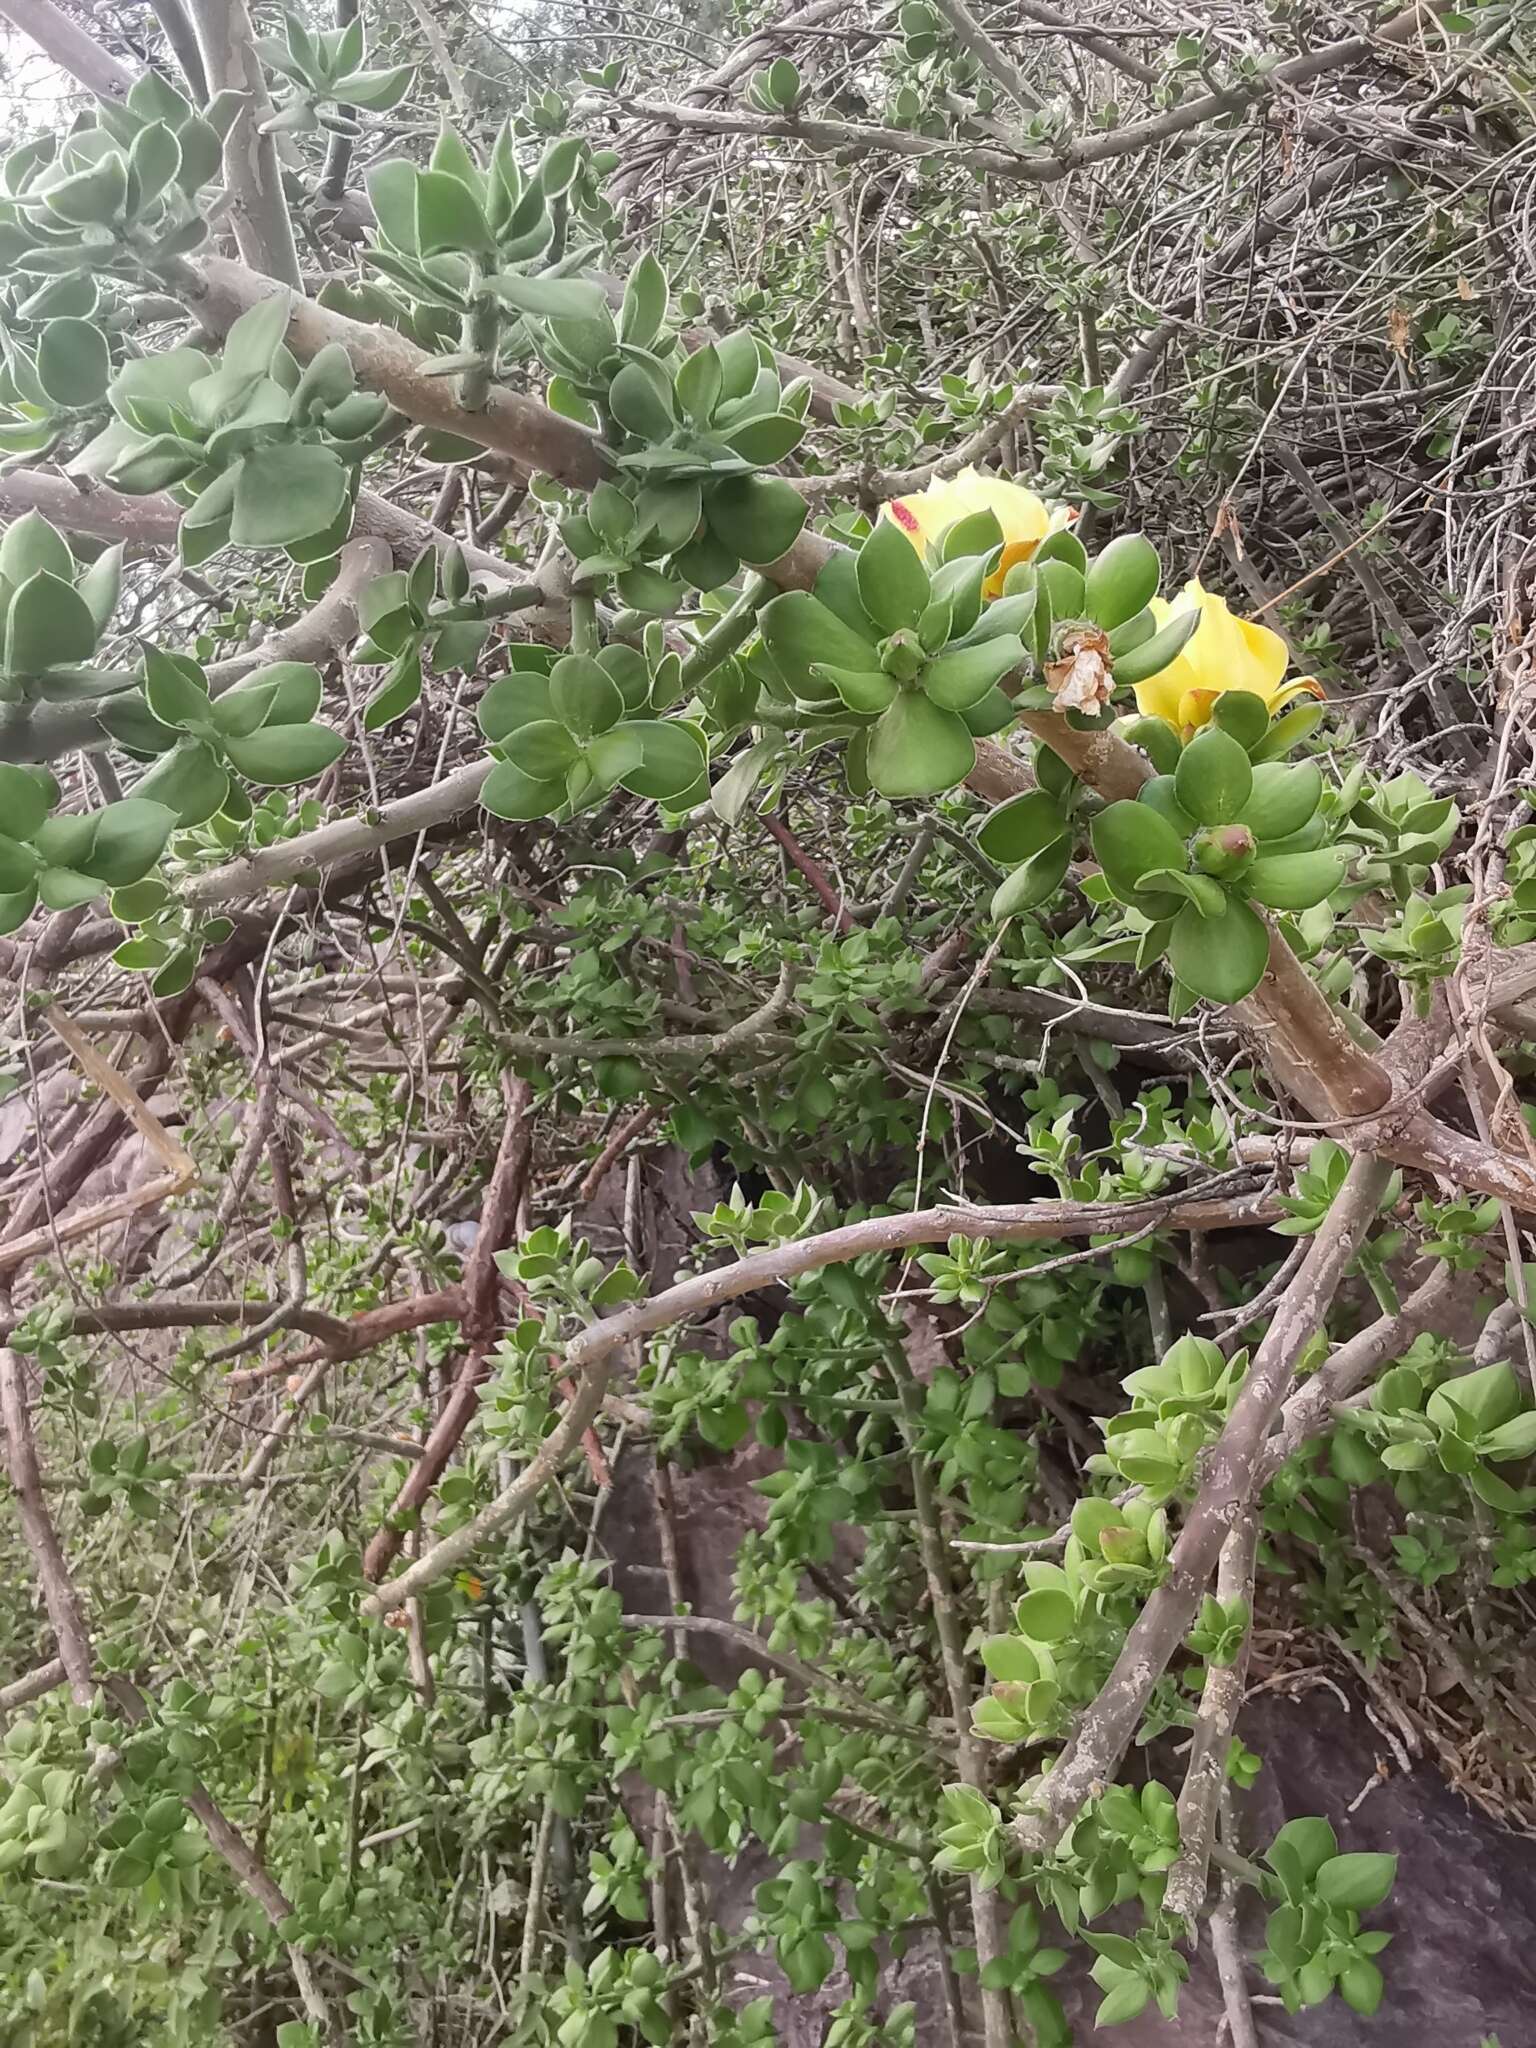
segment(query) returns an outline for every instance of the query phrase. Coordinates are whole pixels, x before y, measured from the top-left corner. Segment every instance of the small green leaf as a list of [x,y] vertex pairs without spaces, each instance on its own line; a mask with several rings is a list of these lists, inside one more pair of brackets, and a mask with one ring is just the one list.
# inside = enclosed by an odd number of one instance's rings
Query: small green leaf
[[590,738],[613,727],[624,715],[624,700],[618,685],[603,666],[591,657],[569,653],[556,662],[551,672],[549,698],[553,715],[571,732],[581,738]]
[[204,822],[221,807],[229,787],[228,773],[210,746],[199,739],[180,743],[153,764],[136,785],[135,793],[175,810],[180,823],[189,826]]
[[694,726],[679,720],[644,720],[629,722],[615,731],[639,740],[641,754],[638,766],[625,769],[619,778],[624,786],[637,794],[665,802],[682,797],[696,785],[707,771],[707,749]]
[[372,694],[365,705],[363,722],[366,732],[382,729],[404,715],[420,700],[423,681],[419,646],[409,645],[395,660],[382,683]]
[[678,410],[697,426],[707,425],[722,392],[722,371],[719,353],[713,345],[706,344],[683,359],[676,372],[674,389]]
[[1248,801],[1253,787],[1253,770],[1246,750],[1237,740],[1217,726],[1207,726],[1183,749],[1173,776],[1179,804],[1198,822],[1212,827],[1236,821]]
[[122,155],[113,150],[87,169],[66,176],[48,187],[43,195],[47,208],[62,220],[77,226],[107,226],[120,217],[127,197],[127,165]]
[[39,864],[37,856],[30,847],[13,838],[0,833],[0,900],[23,893],[34,884]]
[[805,433],[804,424],[796,415],[773,413],[746,422],[725,435],[726,444],[736,456],[759,467],[768,467],[781,462],[794,450]]
[[229,537],[235,545],[255,549],[284,545],[327,530],[344,511],[349,493],[348,473],[338,455],[311,442],[255,448],[245,455],[239,466]]
[[1023,643],[1014,634],[1003,634],[963,648],[953,648],[932,660],[921,673],[921,688],[930,700],[945,710],[964,711],[981,702],[1009,673],[1023,664],[1026,658]]
[[1262,741],[1269,728],[1270,714],[1267,700],[1257,692],[1244,688],[1231,688],[1216,698],[1212,708],[1212,717],[1216,725],[1235,739],[1252,755],[1252,749]]
[[1161,567],[1156,548],[1140,533],[1125,533],[1112,540],[1086,568],[1084,605],[1087,616],[1107,632],[1121,625],[1148,606],[1160,583]]
[[1367,1911],[1381,1904],[1391,1891],[1397,1868],[1397,1855],[1384,1853],[1348,1853],[1329,1858],[1316,1873],[1315,1884],[1319,1896],[1332,1906],[1358,1912]]
[[144,663],[146,700],[153,715],[166,726],[184,730],[206,725],[210,721],[211,709],[206,680],[201,669],[188,659],[151,648],[146,650]]
[[[1305,826],[1317,811],[1323,795],[1323,777],[1315,762],[1288,763],[1268,762],[1253,768],[1251,791],[1242,807],[1241,820],[1260,842],[1285,839]],[[1229,701],[1226,697],[1218,700],[1218,706]]]
[[500,274],[490,280],[490,287],[501,298],[521,312],[544,318],[587,320],[598,318],[607,308],[607,302],[599,286],[578,278],[526,276],[509,272]]
[[1018,1627],[1033,1641],[1050,1644],[1065,1639],[1077,1625],[1076,1605],[1068,1592],[1055,1588],[1041,1588],[1022,1596],[1016,1604],[1015,1615]]
[[390,112],[403,101],[415,77],[414,66],[404,65],[385,69],[355,71],[337,79],[331,89],[332,96],[338,103],[372,112]]
[[293,294],[285,288],[279,288],[256,302],[233,322],[225,339],[219,368],[232,383],[257,380],[268,375],[288,327],[293,300]]
[[982,1660],[989,1674],[1001,1683],[1031,1684],[1042,1675],[1040,1661],[1028,1643],[1018,1636],[1001,1635],[987,1638],[981,1645]]
[[1186,864],[1186,847],[1176,831],[1160,813],[1144,802],[1123,800],[1109,805],[1091,824],[1092,849],[1110,885],[1122,901],[1133,901],[1144,874],[1160,870],[1181,870]]
[[1268,907],[1288,911],[1302,911],[1324,902],[1342,883],[1346,869],[1345,856],[1335,848],[1308,852],[1281,854],[1255,860],[1241,876],[1238,885],[1251,899]]
[[979,849],[1002,867],[1012,867],[1029,859],[1060,838],[1067,827],[1058,803],[1043,790],[1032,790],[1009,800],[985,816],[974,834]]
[[657,383],[638,362],[630,361],[622,365],[609,387],[609,406],[620,425],[643,440],[654,443],[665,442],[673,432],[676,424],[671,411],[669,396],[664,395]]
[[4,662],[6,674],[35,677],[54,665],[88,662],[95,649],[99,633],[89,607],[72,585],[48,570],[39,570],[24,581],[12,599],[6,619]]
[[1359,1956],[1346,1966],[1339,1978],[1339,1991],[1347,2005],[1362,2016],[1369,2017],[1376,2013],[1384,1993],[1385,1985],[1383,1975],[1378,1966],[1367,1957]]
[[540,780],[528,774],[511,761],[501,761],[494,764],[480,794],[480,804],[494,815],[513,822],[534,820],[548,815],[559,807],[564,798],[563,779]]
[[324,771],[347,749],[343,735],[317,722],[286,725],[266,725],[247,739],[225,741],[225,751],[234,768],[248,780],[262,786],[285,786],[308,780]]
[[58,785],[50,774],[9,763],[0,763],[0,828],[13,840],[31,841],[58,798]]
[[51,320],[44,329],[37,348],[37,375],[49,398],[58,406],[83,408],[97,404],[105,394],[110,377],[110,354],[106,336],[98,324],[84,319],[62,318]]
[[1143,2011],[1150,1997],[1150,1988],[1141,1977],[1126,1976],[1119,1979],[1098,2006],[1094,2016],[1094,2026],[1100,2029],[1135,2018]]
[[415,172],[415,250],[425,258],[445,251],[493,258],[497,255],[497,245],[479,200],[464,182],[447,171],[427,169]]
[[1117,685],[1130,687],[1145,681],[1159,673],[1175,659],[1200,625],[1203,613],[1192,607],[1175,613],[1162,628],[1123,652],[1115,650],[1113,660],[1113,675]]
[[795,695],[813,703],[824,702],[833,694],[829,686],[813,672],[821,664],[864,674],[879,669],[879,655],[872,639],[861,636],[809,591],[790,591],[770,601],[758,616],[765,648],[786,684]]
[[648,349],[659,333],[667,314],[670,290],[667,274],[653,254],[647,249],[632,269],[626,284],[619,319],[620,336],[624,342]]
[[89,858],[89,872],[101,881],[117,888],[142,880],[159,858],[177,821],[176,811],[165,805],[135,795],[107,805],[96,816],[96,828]]
[[37,511],[29,510],[6,528],[0,538],[0,575],[12,586],[20,585],[35,573],[45,571],[66,582],[73,582],[76,564],[66,539]]
[[806,502],[787,479],[754,474],[724,478],[712,484],[705,504],[709,529],[739,560],[755,566],[775,562],[795,544],[808,516]]
[[1269,958],[1269,931],[1259,916],[1245,902],[1229,897],[1223,915],[1207,916],[1191,902],[1177,914],[1168,945],[1168,961],[1178,979],[1197,994],[1224,1004],[1235,1003],[1252,992],[1262,977]]
[[1014,868],[994,892],[990,906],[991,915],[999,920],[1037,907],[1054,895],[1061,885],[1071,861],[1072,843],[1069,836],[1064,835]]
[[975,742],[959,715],[941,708],[921,693],[904,690],[881,716],[868,737],[867,770],[871,784],[881,794],[892,799],[937,795],[963,782],[975,763]]
[[881,518],[860,547],[857,562],[858,592],[864,611],[879,630],[889,635],[903,628],[915,628],[931,598],[930,577],[910,540],[894,520]]

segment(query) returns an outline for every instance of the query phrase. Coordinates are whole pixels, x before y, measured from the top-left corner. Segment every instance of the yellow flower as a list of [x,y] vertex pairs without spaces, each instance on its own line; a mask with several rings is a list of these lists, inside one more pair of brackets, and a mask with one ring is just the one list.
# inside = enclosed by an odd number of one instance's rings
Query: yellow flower
[[1028,488],[969,467],[949,479],[936,479],[924,491],[886,503],[882,509],[907,535],[921,554],[926,545],[936,548],[944,532],[956,522],[984,510],[996,515],[1005,542],[999,563],[984,584],[984,597],[989,600],[1001,594],[1008,569],[1030,558],[1048,533],[1071,522],[1076,514],[1067,508],[1052,508]]
[[1210,721],[1216,699],[1227,691],[1242,690],[1261,696],[1272,716],[1301,694],[1321,698],[1325,692],[1313,677],[1284,680],[1289,655],[1282,637],[1265,626],[1233,616],[1225,599],[1206,590],[1197,577],[1187,584],[1174,605],[1155,597],[1151,603],[1159,628],[1175,614],[1193,608],[1201,613],[1200,623],[1180,653],[1161,672],[1134,687],[1137,705],[1143,715],[1161,718],[1187,737]]

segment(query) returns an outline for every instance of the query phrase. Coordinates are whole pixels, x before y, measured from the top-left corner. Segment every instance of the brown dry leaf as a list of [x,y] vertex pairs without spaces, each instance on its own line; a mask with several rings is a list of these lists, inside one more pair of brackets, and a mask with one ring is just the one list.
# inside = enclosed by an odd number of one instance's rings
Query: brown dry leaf
[[1387,337],[1394,354],[1406,359],[1409,353],[1412,330],[1411,319],[1406,309],[1400,305],[1394,305],[1389,311],[1387,319]]
[[1464,301],[1470,301],[1474,295],[1473,287],[1469,278],[1463,274],[1457,276],[1456,288],[1458,297]]
[[1044,663],[1044,680],[1059,710],[1097,711],[1109,702],[1113,688],[1109,644],[1106,636],[1096,628],[1084,628],[1066,636],[1059,658]]

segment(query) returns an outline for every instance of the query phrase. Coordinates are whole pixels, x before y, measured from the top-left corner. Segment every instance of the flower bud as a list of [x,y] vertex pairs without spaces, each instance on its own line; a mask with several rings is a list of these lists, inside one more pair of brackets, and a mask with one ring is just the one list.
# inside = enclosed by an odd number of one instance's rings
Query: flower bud
[[904,628],[892,633],[880,646],[880,664],[884,673],[899,683],[908,683],[914,679],[925,664],[927,657],[918,635],[910,629]]
[[1217,879],[1228,879],[1241,872],[1253,860],[1256,844],[1253,834],[1246,825],[1238,823],[1211,828],[1196,835],[1192,848],[1196,865],[1205,873]]

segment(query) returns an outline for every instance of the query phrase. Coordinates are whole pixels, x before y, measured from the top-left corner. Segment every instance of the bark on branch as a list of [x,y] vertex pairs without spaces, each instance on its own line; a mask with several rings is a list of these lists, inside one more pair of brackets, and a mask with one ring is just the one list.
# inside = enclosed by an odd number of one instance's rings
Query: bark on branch
[[274,113],[245,0],[190,0],[207,83],[214,94],[229,90],[242,95],[243,104],[224,140],[224,173],[233,202],[233,224],[236,243],[246,264],[296,291],[301,288],[301,272],[291,221],[282,187],[282,171],[274,135],[261,132]]

